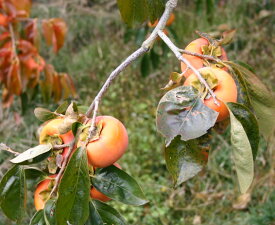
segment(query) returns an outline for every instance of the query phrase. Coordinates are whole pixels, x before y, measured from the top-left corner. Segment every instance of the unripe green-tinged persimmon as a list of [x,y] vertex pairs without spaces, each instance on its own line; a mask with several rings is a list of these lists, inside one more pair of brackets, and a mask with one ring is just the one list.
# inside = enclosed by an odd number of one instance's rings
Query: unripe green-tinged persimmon
[[58,175],[50,175],[49,178],[42,181],[38,184],[36,189],[34,193],[34,204],[37,211],[44,209],[45,203],[46,202],[53,187],[54,183],[54,178]]
[[[111,199],[99,191],[94,187],[92,187],[90,191],[90,195],[92,199],[101,200],[99,201],[106,202],[111,200]],[[120,169],[122,169],[120,165],[118,163],[114,163],[113,165]]]
[[[58,118],[56,119],[51,120],[48,122],[46,122],[45,127],[44,125],[41,131],[40,130],[40,135],[39,140],[40,144],[52,143],[53,144],[67,144],[71,142],[74,138],[74,136],[71,130],[68,132],[64,134],[60,134],[58,127],[63,123],[64,119],[65,118]],[[63,149],[62,156],[66,156],[69,150],[69,147],[67,147]]]
[[[172,13],[166,23],[166,26],[170,26],[173,22],[175,19],[175,15],[176,14]],[[148,25],[150,27],[156,27],[159,21],[160,20],[157,20],[153,23],[152,24],[149,20]]]
[[[93,167],[102,168],[109,166],[116,162],[125,152],[128,145],[128,135],[126,129],[122,123],[114,117],[108,116],[98,116],[96,119],[96,125],[98,133],[96,138],[92,138],[87,145],[87,153],[89,164],[93,166]],[[84,145],[86,138],[85,134],[82,138],[81,136],[77,145],[78,147]]]
[[[217,122],[221,121],[229,117],[229,112],[224,102],[237,102],[237,87],[235,82],[231,75],[227,72],[221,69],[217,68],[207,67],[202,67],[204,68],[199,69],[199,71],[202,75],[206,73],[213,73],[216,77],[218,81],[218,82],[217,86],[213,88],[213,92],[214,92],[220,105],[220,106],[216,105],[212,96],[208,99],[204,99],[204,103],[205,105],[219,113],[219,115],[217,119]],[[190,86],[199,79],[197,77],[195,74],[191,74],[186,80],[184,83],[184,86]]]
[[[209,46],[209,42],[207,39],[203,38],[199,38],[188,44],[188,46],[184,49],[186,50],[194,53],[203,54],[202,46]],[[202,58],[195,56],[184,54],[183,53],[183,57],[187,59],[195,69],[199,69],[203,67],[204,65],[204,61]],[[184,75],[186,78],[192,74],[194,72],[190,69],[186,70],[187,66],[182,62],[181,63],[181,68],[182,72],[186,71],[185,74]],[[224,49],[222,47],[221,49],[221,55],[217,57],[222,60],[228,60],[227,55]],[[225,70],[227,70],[226,66],[222,68]]]

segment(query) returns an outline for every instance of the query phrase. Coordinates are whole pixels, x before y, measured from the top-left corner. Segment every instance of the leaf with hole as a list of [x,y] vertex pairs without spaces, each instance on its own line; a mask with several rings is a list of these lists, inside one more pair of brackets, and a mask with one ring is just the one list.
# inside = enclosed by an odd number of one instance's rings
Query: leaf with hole
[[94,175],[91,180],[93,186],[98,190],[107,196],[113,199],[129,205],[135,205],[137,206],[145,204],[149,202],[145,199],[143,192],[135,179],[122,170],[112,165],[105,168],[97,169]]
[[180,135],[182,140],[186,141],[197,138],[207,133],[207,130],[214,126],[218,116],[218,113],[204,105],[198,93],[193,87],[189,86],[181,86],[167,92],[162,98],[159,103],[157,110],[156,122],[158,131],[166,138],[166,145],[167,147],[176,136]]
[[46,224],[47,225],[55,225],[56,223],[56,217],[55,212],[56,204],[56,200],[52,199],[49,199],[46,203],[44,209],[44,217]]

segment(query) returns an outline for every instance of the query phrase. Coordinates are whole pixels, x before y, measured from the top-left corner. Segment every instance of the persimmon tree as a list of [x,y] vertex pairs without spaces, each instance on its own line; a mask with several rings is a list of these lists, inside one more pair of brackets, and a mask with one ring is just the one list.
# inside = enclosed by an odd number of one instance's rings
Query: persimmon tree
[[0,64],[0,84],[2,87],[2,102],[4,107],[9,107],[13,102],[14,96],[20,96],[25,93],[30,89],[34,89],[36,86],[40,86],[42,95],[45,101],[49,101],[52,97],[57,102],[63,98],[68,98],[69,96],[76,97],[76,93],[72,79],[68,74],[57,72],[51,64],[47,64],[45,60],[39,53],[41,40],[40,33],[42,33],[48,46],[52,46],[54,52],[57,53],[64,44],[67,31],[67,26],[63,19],[57,18],[45,19],[41,21],[36,18],[30,18],[32,4],[31,0],[0,0],[0,55],[1,59]]
[[[24,215],[27,189],[26,181],[30,179],[40,182],[39,188],[47,184],[45,189],[41,188],[39,192],[45,204],[33,217],[30,224],[101,224],[126,224],[125,220],[117,211],[107,204],[90,197],[90,189],[95,188],[108,198],[130,205],[142,205],[147,203],[140,187],[133,178],[117,166],[110,165],[111,161],[102,168],[93,165],[92,160],[88,159],[87,151],[95,151],[96,142],[103,140],[101,135],[106,135],[104,124],[99,123],[98,110],[104,94],[117,76],[128,66],[137,59],[151,50],[158,37],[162,39],[181,63],[185,65],[183,71],[171,73],[169,82],[164,88],[165,92],[158,105],[156,119],[157,129],[165,137],[165,146],[164,150],[167,169],[171,173],[175,187],[198,174],[207,163],[210,148],[211,130],[221,123],[225,123],[230,119],[230,127],[233,156],[241,193],[247,192],[253,180],[254,172],[254,162],[256,158],[260,134],[264,135],[267,139],[273,134],[275,126],[274,121],[275,105],[273,95],[245,63],[229,61],[226,57],[221,58],[223,51],[221,46],[231,41],[235,31],[224,33],[221,39],[215,39],[207,34],[199,32],[200,37],[204,39],[204,44],[198,48],[199,52],[178,48],[163,31],[172,12],[177,5],[178,0],[168,0],[165,6],[161,0],[152,1],[118,0],[118,5],[123,19],[128,25],[144,22],[149,18],[152,23],[159,18],[158,22],[150,35],[139,48],[123,61],[109,76],[89,107],[79,106],[74,101],[70,104],[65,102],[53,112],[42,108],[37,108],[34,113],[38,119],[44,122],[44,128],[56,120],[62,121],[41,139],[39,145],[20,154],[2,143],[0,148],[16,156],[11,161],[14,165],[3,177],[0,184],[0,202],[1,208],[7,217],[20,223]],[[221,97],[216,93],[221,84],[220,76],[226,76],[233,83],[232,88],[225,90],[229,96],[233,90],[236,95],[231,102]],[[29,166],[42,161],[46,163],[48,169],[42,170],[37,167]],[[216,109],[222,106],[226,115],[218,121],[219,113]],[[123,154],[127,142],[123,141],[121,145],[116,143]],[[185,82],[185,77],[189,71],[193,81]],[[201,68],[195,67],[194,60],[201,60]],[[126,135],[117,135],[119,143]],[[205,104],[210,100],[214,102],[212,106]],[[187,55],[195,58],[188,60]]]

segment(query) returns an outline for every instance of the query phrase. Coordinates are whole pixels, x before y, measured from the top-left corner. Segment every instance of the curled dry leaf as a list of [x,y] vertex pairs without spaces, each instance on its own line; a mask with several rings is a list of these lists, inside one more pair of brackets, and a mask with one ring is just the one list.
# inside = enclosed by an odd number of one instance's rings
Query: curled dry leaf
[[240,210],[246,209],[247,208],[249,203],[251,200],[251,195],[250,193],[246,193],[241,195],[240,195],[236,201],[234,202],[232,207],[235,209]]

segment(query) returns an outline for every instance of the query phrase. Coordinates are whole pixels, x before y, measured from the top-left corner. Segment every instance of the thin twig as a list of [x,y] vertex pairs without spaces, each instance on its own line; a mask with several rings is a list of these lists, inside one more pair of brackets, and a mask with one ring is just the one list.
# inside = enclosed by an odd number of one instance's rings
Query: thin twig
[[96,117],[98,110],[99,102],[96,98],[95,101],[94,111],[91,123],[91,127],[89,129],[89,134],[87,140],[87,144],[89,141],[92,137],[95,130]]
[[0,151],[6,151],[15,155],[16,156],[20,154],[20,153],[13,150],[5,144],[4,143],[0,143]]
[[[176,7],[178,0],[169,0],[166,4],[165,10],[158,24],[155,28],[152,33],[148,38],[148,39],[143,42],[142,46],[125,59],[109,76],[100,90],[96,96],[94,100],[85,114],[87,118],[85,122],[86,124],[93,112],[92,124],[89,130],[90,132],[87,139],[87,144],[89,141],[89,137],[91,137],[95,127],[95,122],[99,104],[104,94],[107,90],[113,81],[124,69],[138,58],[144,54],[149,51],[150,47],[152,46],[158,35],[159,30],[164,28],[169,17],[175,7]],[[50,197],[57,192],[62,176],[67,164],[70,157],[73,151],[75,143],[75,137],[72,143],[71,142],[70,148],[68,153],[65,157],[60,170],[55,180],[55,184],[51,192]]]
[[147,52],[149,49],[147,48],[141,47],[133,53],[128,57],[111,73],[106,81],[98,93],[93,102],[90,106],[86,113],[86,117],[90,117],[94,109],[95,105],[95,101],[99,101],[97,102],[100,103],[102,97],[109,87],[114,79],[129,65],[134,61],[140,56]]
[[215,57],[209,55],[205,55],[193,52],[188,51],[183,49],[178,49],[179,52],[184,54],[189,55],[195,56],[201,58],[210,60],[215,61],[218,63],[220,63],[223,61]]
[[129,65],[139,57],[147,52],[153,44],[156,39],[158,36],[158,31],[164,28],[174,8],[176,7],[178,0],[169,0],[166,4],[165,10],[157,25],[148,38],[143,42],[142,46],[128,57],[111,73],[101,89],[95,98],[95,99],[91,105],[86,113],[86,115],[89,119],[95,106],[95,101],[98,101],[99,104],[103,95],[107,90],[111,83],[120,73],[122,71]]
[[178,59],[184,63],[188,67],[193,71],[200,81],[208,90],[210,94],[213,98],[214,99],[214,103],[219,106],[220,105],[219,102],[218,102],[215,94],[209,86],[208,84],[197,69],[194,68],[191,63],[182,56],[178,49],[162,30],[160,30],[159,29],[158,34],[162,40],[163,40],[172,51]]
[[70,144],[68,154],[66,154],[62,163],[61,168],[57,175],[55,179],[55,183],[53,189],[51,190],[50,197],[55,194],[56,194],[57,191],[63,174],[66,168],[66,166],[72,153],[74,149],[75,141],[75,137],[74,139]]
[[72,142],[69,143],[60,145],[54,145],[53,148],[54,150],[58,150],[63,149],[67,147],[71,147],[70,146]]

